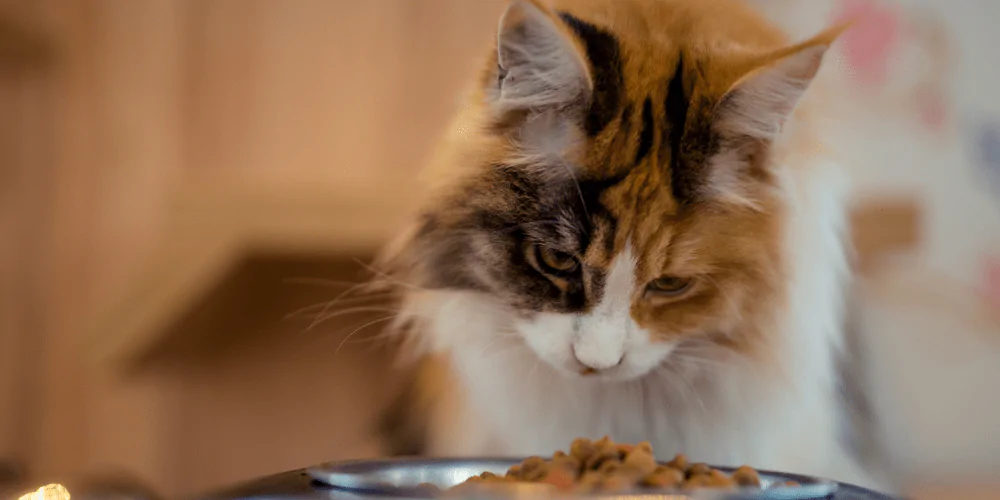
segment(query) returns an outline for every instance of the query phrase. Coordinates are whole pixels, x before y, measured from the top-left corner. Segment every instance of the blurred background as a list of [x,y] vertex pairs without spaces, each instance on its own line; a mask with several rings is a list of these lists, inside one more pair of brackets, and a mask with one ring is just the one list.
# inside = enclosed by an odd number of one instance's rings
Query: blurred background
[[[399,385],[391,348],[376,339],[387,312],[376,305],[316,324],[325,304],[366,276],[363,264],[401,226],[420,194],[414,186],[418,174],[490,42],[504,0],[0,0],[0,489],[103,477],[133,477],[172,497],[328,460],[384,454],[375,421]],[[837,148],[851,172],[855,188],[852,232],[860,257],[858,345],[866,364],[856,369],[872,399],[873,435],[899,477],[918,482],[973,474],[992,478],[1000,467],[1000,189],[999,1],[754,0],[763,11],[800,38],[848,15],[864,15],[838,45],[825,82],[839,94]]]

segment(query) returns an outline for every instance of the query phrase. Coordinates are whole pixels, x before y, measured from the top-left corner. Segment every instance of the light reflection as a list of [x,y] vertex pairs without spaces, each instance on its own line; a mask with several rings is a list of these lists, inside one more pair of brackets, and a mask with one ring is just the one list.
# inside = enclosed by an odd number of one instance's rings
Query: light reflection
[[50,484],[40,488],[37,490],[20,496],[18,500],[70,500],[71,497],[69,492],[62,484]]

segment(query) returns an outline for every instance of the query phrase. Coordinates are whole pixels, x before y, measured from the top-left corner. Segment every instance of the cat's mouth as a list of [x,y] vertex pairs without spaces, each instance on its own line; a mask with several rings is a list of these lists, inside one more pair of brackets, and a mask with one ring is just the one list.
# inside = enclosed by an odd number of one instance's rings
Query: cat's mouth
[[597,368],[577,362],[572,366],[560,371],[572,378],[591,381],[606,382],[627,382],[643,378],[655,370],[659,363],[653,364],[638,364],[631,361],[626,354],[619,364],[606,368]]
[[615,368],[603,370],[590,367],[585,367],[578,370],[579,377],[592,380],[624,380],[617,376]]

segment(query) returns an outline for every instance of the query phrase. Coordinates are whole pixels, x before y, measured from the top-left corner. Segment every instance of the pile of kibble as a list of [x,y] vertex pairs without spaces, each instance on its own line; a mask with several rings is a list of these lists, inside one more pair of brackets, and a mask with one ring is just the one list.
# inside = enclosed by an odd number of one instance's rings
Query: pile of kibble
[[[639,490],[687,490],[703,488],[736,489],[736,488],[761,488],[760,477],[755,469],[745,466],[738,468],[731,475],[702,463],[690,463],[684,455],[678,455],[668,463],[660,464],[655,459],[651,445],[645,442],[637,445],[617,444],[606,437],[599,440],[578,439],[572,443],[569,453],[558,451],[551,458],[531,457],[511,467],[504,476],[486,472],[450,489],[449,493],[460,492],[469,487],[500,486],[521,483],[548,485],[562,491],[575,492],[621,492]],[[798,486],[794,482],[784,486]]]

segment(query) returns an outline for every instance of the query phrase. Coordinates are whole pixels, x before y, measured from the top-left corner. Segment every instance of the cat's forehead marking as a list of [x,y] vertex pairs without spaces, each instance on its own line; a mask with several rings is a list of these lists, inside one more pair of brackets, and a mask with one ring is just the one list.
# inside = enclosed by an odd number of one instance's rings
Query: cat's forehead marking
[[580,125],[587,138],[581,161],[575,166],[583,177],[603,178],[624,176],[637,167],[649,163],[669,173],[664,180],[671,188],[675,197],[683,203],[690,198],[699,177],[698,162],[684,160],[686,156],[704,157],[697,154],[705,137],[697,130],[686,135],[690,114],[699,115],[697,105],[693,106],[691,100],[696,78],[688,77],[688,72],[698,74],[698,67],[686,68],[682,46],[661,40],[636,46],[635,39],[627,45],[609,30],[576,16],[564,12],[559,15],[583,45],[594,83],[590,106]]
[[560,16],[583,43],[591,69],[594,86],[590,109],[584,121],[584,127],[587,134],[592,137],[602,132],[622,109],[625,84],[624,80],[620,40],[609,31],[574,16],[566,12],[561,12]]
[[652,99],[648,97],[644,100],[642,115],[642,128],[640,129],[639,142],[635,158],[633,160],[634,165],[641,164],[651,152],[654,140],[655,126],[654,120]]
[[641,263],[647,260],[643,254],[647,251],[657,251],[657,245],[662,246],[662,232],[668,230],[670,225],[668,219],[676,206],[665,187],[661,186],[663,175],[656,168],[646,167],[635,167],[626,175],[604,183],[604,189],[597,198],[590,217],[593,221],[588,239],[589,243],[583,256],[584,263],[591,267],[607,270],[626,248],[632,248],[635,256]]

